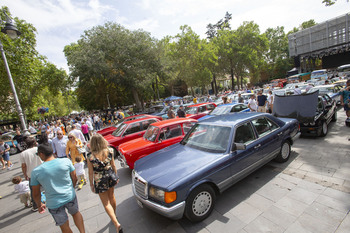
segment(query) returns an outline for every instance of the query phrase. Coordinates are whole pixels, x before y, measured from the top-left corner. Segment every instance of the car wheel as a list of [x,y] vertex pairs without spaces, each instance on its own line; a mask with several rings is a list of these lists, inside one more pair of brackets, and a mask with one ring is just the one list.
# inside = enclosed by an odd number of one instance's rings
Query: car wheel
[[289,159],[291,151],[291,146],[289,141],[284,141],[281,147],[281,149],[278,155],[275,160],[276,161],[281,163],[285,162]]
[[10,155],[13,155],[18,153],[18,149],[15,147],[10,147],[10,152],[9,150]]
[[216,195],[215,197],[215,192],[211,186],[207,184],[205,184],[196,188],[192,191],[188,197],[186,202],[185,215],[190,221],[194,222],[198,222],[203,220],[209,216],[212,211],[214,207],[215,201]]
[[320,137],[321,136],[323,137],[327,135],[328,131],[328,126],[326,121],[323,121],[321,131]]
[[335,122],[337,121],[337,110],[335,110],[333,116],[332,115],[332,120],[330,121]]

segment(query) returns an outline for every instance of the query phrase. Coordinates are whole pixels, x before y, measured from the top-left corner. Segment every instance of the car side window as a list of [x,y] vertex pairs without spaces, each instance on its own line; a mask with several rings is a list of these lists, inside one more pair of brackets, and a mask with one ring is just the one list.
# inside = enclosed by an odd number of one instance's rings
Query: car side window
[[205,112],[206,111],[206,107],[204,106],[200,106],[199,109],[200,114],[201,112]]
[[216,107],[214,105],[210,104],[209,105],[208,104],[206,108],[208,109],[206,110],[212,110]]
[[135,133],[140,131],[141,130],[140,125],[140,123],[133,123],[132,125],[131,123],[125,132],[124,135],[127,135]]
[[146,130],[150,124],[154,123],[155,122],[157,121],[153,119],[151,119],[149,120],[143,121],[142,124],[142,130]]
[[188,130],[189,132],[190,130],[195,123],[196,122],[186,122],[182,124],[184,125],[183,126],[184,134],[187,134]]
[[231,112],[240,112],[241,110],[241,105],[235,105],[231,110]]
[[236,129],[234,141],[236,143],[242,143],[246,144],[256,139],[255,138],[255,137],[253,129],[250,123],[249,122],[242,125],[241,125]]
[[159,138],[160,140],[164,140],[176,137],[183,135],[182,134],[181,126],[179,125],[171,125],[173,126],[169,126],[162,129]]
[[252,124],[253,124],[259,136],[259,137],[263,136],[267,134],[272,130],[270,125],[266,118],[257,118],[259,119],[252,120]]

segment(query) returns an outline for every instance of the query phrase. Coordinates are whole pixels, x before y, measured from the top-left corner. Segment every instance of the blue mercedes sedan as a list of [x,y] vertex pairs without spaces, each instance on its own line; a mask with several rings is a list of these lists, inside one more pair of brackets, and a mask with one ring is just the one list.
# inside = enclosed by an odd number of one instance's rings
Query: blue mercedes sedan
[[277,118],[267,113],[237,113],[213,117],[202,121],[193,126],[181,142],[156,152],[137,161],[134,168],[132,182],[133,191],[138,203],[142,207],[146,207],[160,214],[172,219],[181,219],[184,215],[191,221],[196,222],[201,221],[209,216],[215,205],[216,196],[237,182],[272,160],[283,162],[288,161],[291,151],[291,146],[300,134],[298,120],[286,118]]

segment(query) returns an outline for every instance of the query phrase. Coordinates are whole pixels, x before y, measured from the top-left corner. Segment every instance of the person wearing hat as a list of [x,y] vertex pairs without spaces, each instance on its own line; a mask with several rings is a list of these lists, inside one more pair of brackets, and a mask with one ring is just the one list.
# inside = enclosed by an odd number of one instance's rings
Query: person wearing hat
[[177,112],[177,116],[180,118],[185,118],[186,116],[185,111],[182,109],[184,109],[183,105],[180,105],[180,106]]

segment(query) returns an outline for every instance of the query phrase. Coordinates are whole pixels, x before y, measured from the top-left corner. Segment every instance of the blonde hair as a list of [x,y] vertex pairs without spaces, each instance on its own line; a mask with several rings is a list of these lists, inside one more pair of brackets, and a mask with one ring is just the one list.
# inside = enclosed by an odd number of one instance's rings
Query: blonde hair
[[75,140],[76,138],[76,137],[74,133],[69,133],[68,136],[69,138],[70,136],[74,137]]
[[96,157],[96,155],[100,154],[102,155],[102,159],[105,160],[107,158],[108,152],[108,145],[109,145],[106,139],[100,134],[97,133],[91,137],[90,142],[90,147],[92,155],[92,156]]

